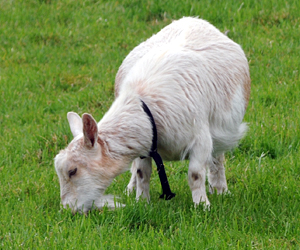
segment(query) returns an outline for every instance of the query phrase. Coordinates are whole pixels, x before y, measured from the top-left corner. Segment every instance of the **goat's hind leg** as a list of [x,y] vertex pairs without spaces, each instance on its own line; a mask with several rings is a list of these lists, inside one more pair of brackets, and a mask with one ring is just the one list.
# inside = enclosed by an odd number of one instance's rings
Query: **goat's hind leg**
[[226,178],[225,173],[225,169],[224,165],[225,161],[224,153],[223,153],[212,159],[210,166],[209,164],[209,172],[208,176],[209,186],[209,191],[212,195],[216,189],[217,193],[217,194],[221,194],[227,192],[228,190]]
[[200,139],[196,141],[190,153],[190,160],[188,174],[189,185],[191,189],[193,201],[196,206],[201,202],[203,202],[205,206],[209,207],[210,203],[207,196],[205,183],[206,181],[206,170],[211,160],[212,145],[212,141],[209,132],[203,132],[199,137]]

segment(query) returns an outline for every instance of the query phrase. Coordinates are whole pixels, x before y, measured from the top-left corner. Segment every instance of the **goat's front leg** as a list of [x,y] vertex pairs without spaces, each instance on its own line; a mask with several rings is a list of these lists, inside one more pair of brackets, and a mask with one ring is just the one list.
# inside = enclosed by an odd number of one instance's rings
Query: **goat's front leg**
[[134,160],[131,166],[131,170],[130,168],[131,174],[131,178],[129,182],[125,191],[127,195],[131,194],[136,187],[137,179],[136,181],[137,175],[136,167],[137,163],[135,161],[137,160]]
[[150,156],[146,158],[142,159],[141,158],[137,158],[133,161],[131,170],[132,174],[131,179],[127,187],[127,191],[130,192],[136,187],[136,199],[138,200],[141,196],[145,198],[146,198],[148,202],[150,199],[150,195],[149,191],[150,187],[150,180],[152,169],[151,160]]

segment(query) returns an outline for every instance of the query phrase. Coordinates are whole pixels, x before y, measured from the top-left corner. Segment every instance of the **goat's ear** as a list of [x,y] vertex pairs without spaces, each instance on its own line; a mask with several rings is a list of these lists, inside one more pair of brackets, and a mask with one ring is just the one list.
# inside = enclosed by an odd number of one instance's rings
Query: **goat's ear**
[[85,113],[82,117],[83,127],[84,141],[85,145],[89,148],[94,147],[95,143],[96,144],[98,136],[98,132],[97,123],[93,117],[89,114]]
[[68,112],[67,115],[67,120],[68,118],[70,128],[73,135],[73,137],[75,137],[83,132],[83,125],[81,117],[76,113],[74,112]]

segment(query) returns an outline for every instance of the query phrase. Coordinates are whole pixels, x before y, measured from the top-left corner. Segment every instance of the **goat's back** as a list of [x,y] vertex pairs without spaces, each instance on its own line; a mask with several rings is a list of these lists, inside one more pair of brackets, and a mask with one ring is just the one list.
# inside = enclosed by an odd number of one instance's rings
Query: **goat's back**
[[[158,128],[160,148],[167,148],[175,154],[184,154],[192,144],[195,137],[200,136],[202,130],[208,127],[214,143],[215,152],[220,151],[225,151],[233,147],[243,135],[246,130],[246,125],[242,121],[248,102],[250,91],[250,79],[248,63],[244,53],[240,46],[234,42],[208,22],[197,18],[183,18],[172,23],[131,51],[121,65],[116,77],[115,92],[116,97],[121,94],[130,95],[134,93],[140,96],[150,107],[153,112]],[[173,148],[169,149],[171,144]]]

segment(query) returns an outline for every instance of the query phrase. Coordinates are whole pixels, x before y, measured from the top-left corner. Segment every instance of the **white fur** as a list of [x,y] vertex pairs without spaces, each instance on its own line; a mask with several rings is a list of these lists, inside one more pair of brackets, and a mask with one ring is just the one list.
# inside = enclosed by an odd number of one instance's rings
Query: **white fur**
[[[115,177],[128,169],[132,161],[132,176],[127,188],[130,193],[135,187],[137,200],[141,195],[149,200],[149,184],[151,173],[151,162],[150,158],[140,159],[140,155],[147,155],[151,147],[152,139],[152,128],[149,118],[142,108],[141,99],[147,104],[153,115],[158,131],[158,151],[164,160],[190,159],[188,178],[193,200],[196,205],[202,202],[209,206],[205,188],[206,170],[209,169],[208,177],[211,192],[221,193],[227,190],[224,165],[224,153],[234,147],[246,132],[247,126],[242,122],[250,94],[250,80],[248,64],[242,48],[206,21],[195,18],[183,18],[172,23],[130,52],[121,65],[116,77],[115,92],[116,99],[109,110],[97,125],[90,115],[84,114],[82,124],[77,113],[69,113],[68,118],[74,139],[65,150],[61,151],[55,158],[55,167],[60,180],[62,202],[65,207],[69,205],[73,211],[87,211],[92,208],[93,203],[98,207],[102,207],[106,200],[109,206],[114,206],[112,199],[103,195],[104,191]],[[77,168],[76,174],[69,177],[68,171]]]

